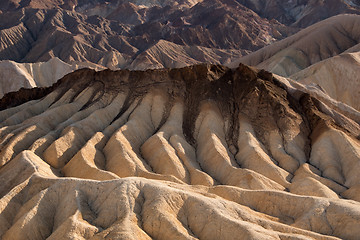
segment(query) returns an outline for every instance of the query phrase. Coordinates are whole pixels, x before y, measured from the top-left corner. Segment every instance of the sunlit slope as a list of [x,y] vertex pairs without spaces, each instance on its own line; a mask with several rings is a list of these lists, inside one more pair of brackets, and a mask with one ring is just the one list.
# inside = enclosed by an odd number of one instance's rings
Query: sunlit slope
[[5,109],[9,104],[7,95],[1,101],[0,124],[0,180],[0,236],[4,239],[38,238],[63,239],[250,239],[355,239],[359,236],[360,206],[360,177],[358,173],[360,166],[359,123],[331,108],[326,109],[324,103],[301,90],[291,92],[284,82],[276,79],[268,72],[255,70],[243,65],[233,70],[222,66],[210,65],[198,65],[180,69],[136,71],[100,71],[83,69],[67,75],[51,88],[31,90],[19,100],[20,105]]

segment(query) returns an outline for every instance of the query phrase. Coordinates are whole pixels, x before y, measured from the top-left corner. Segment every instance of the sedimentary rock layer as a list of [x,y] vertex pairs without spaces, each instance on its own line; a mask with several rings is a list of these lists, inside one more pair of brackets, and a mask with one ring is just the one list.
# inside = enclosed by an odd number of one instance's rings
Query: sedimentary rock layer
[[255,70],[244,65],[231,69],[217,65],[198,65],[180,69],[133,71],[126,70],[97,72],[89,69],[82,69],[67,75],[50,88],[34,89],[30,90],[9,107],[10,98],[7,94],[0,102],[0,180],[0,236],[4,239],[42,238],[57,239],[297,239],[355,239],[359,236],[360,206],[360,178],[358,174],[360,167],[360,129],[358,121],[333,109],[326,109],[324,103],[302,91],[289,91],[286,85],[268,72]]

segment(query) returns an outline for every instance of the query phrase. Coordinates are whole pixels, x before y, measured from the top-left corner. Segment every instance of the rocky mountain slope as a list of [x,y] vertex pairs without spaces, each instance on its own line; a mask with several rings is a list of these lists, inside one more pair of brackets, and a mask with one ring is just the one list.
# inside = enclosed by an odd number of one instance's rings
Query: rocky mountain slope
[[360,14],[360,0],[290,0],[286,1],[274,0],[238,0],[238,2],[258,13],[262,17],[269,19],[275,19],[284,24],[296,27],[304,28],[320,21],[339,14]]
[[[243,0],[229,1],[222,0],[221,2],[225,4],[233,5],[238,3],[252,10],[262,17],[270,20],[274,19],[286,25],[303,28],[335,15],[348,13],[351,14],[360,14],[360,0],[291,0],[287,1],[271,0]],[[142,11],[138,12],[139,8],[149,8],[154,7],[161,8],[168,7],[166,8],[174,7],[180,9],[190,8],[201,2],[205,2],[208,0],[152,0],[148,1],[138,0],[93,0],[89,1],[81,0],[59,0],[55,1],[43,0],[31,0],[25,1],[11,0],[0,2],[0,8],[3,12],[10,11],[22,8],[37,8],[44,9],[61,8],[67,10],[71,10],[88,15],[98,15],[110,19],[121,19],[124,21],[145,20],[142,18]],[[124,13],[124,9],[128,10],[127,14],[119,17],[119,13]]]
[[[322,1],[289,1],[235,0],[162,0],[144,1],[134,0],[130,1],[118,0],[109,1],[101,0],[86,1],[82,0],[59,0],[55,1],[39,0],[20,1],[16,0],[8,0],[0,3],[0,60],[10,60],[18,62],[44,62],[56,57],[67,63],[80,62],[88,62],[111,68],[145,69],[150,68],[179,67],[204,62],[218,64],[227,64],[242,56],[282,39],[316,22],[340,13],[359,13],[360,9],[357,1],[332,0]],[[334,55],[338,51],[330,48]],[[180,59],[174,59],[178,54]]]
[[0,4],[0,9],[3,11],[9,11],[21,8],[27,8],[25,7],[34,8],[45,9],[58,8],[62,8],[68,10],[75,10],[79,12],[83,12],[89,15],[94,15],[94,12],[98,14],[96,15],[107,16],[117,9],[121,5],[125,3],[131,3],[131,4],[143,7],[166,7],[166,6],[182,8],[191,7],[198,3],[204,1],[202,0],[138,0],[58,0],[54,1],[44,0],[30,0],[26,1],[12,0],[4,1]]
[[[146,51],[150,51],[154,46],[168,44],[170,48],[179,45],[179,49],[186,48],[190,59],[186,64],[193,64],[199,61],[198,55],[207,55],[206,61],[213,63],[225,63],[248,52],[258,49],[287,35],[290,30],[284,25],[261,18],[257,14],[233,0],[226,1],[214,0],[206,0],[195,5],[195,1],[184,2],[185,5],[151,5],[147,6],[137,5],[127,1],[101,2],[79,3],[70,11],[58,2],[44,6],[39,3],[47,1],[32,1],[20,2],[18,7],[9,8],[0,15],[0,60],[12,60],[18,62],[30,62],[47,61],[53,57],[57,57],[65,62],[70,63],[74,61],[90,62],[113,68],[125,68],[138,61]],[[207,51],[212,51],[213,55],[208,55]],[[156,61],[161,62],[160,57]]]
[[322,98],[303,90],[298,82],[275,77],[269,72],[255,70],[244,65],[231,69],[217,65],[199,65],[178,69],[135,71],[123,70],[98,72],[88,69],[81,69],[67,75],[52,87],[31,89],[5,95],[0,102],[0,150],[0,236],[4,239],[42,238],[55,239],[293,239],[356,239],[360,234],[358,226],[360,219],[360,178],[358,173],[360,166],[360,112],[336,104],[329,98]]
[[[2,52],[5,59],[9,56],[20,56],[21,51],[25,52],[35,44],[37,50],[30,50],[27,60],[31,62],[37,59],[51,59],[55,56],[61,56],[71,63],[72,67],[66,69],[77,69],[79,65],[100,69],[104,66],[114,69],[121,67],[139,70],[153,68],[176,68],[204,62],[221,63],[231,67],[236,67],[239,62],[256,66],[280,75],[290,77],[308,85],[318,84],[320,88],[335,99],[348,104],[356,109],[360,108],[356,100],[360,98],[358,89],[357,58],[352,58],[351,67],[349,61],[337,61],[339,54],[351,53],[354,57],[360,50],[359,35],[360,15],[341,15],[325,20],[307,28],[292,36],[247,55],[248,50],[222,49],[194,45],[188,46],[161,39],[147,48],[140,50],[123,41],[119,51],[127,51],[122,54],[108,45],[115,43],[106,38],[106,34],[98,29],[99,33],[91,36],[86,34],[86,41],[82,35],[85,31],[82,24],[76,21],[69,21],[60,14],[51,18],[50,22],[54,21],[64,26],[71,22],[71,26],[82,30],[74,37],[68,34],[69,39],[62,39],[62,34],[73,31],[58,28],[54,29],[54,36],[48,36],[40,41],[48,42],[50,38],[56,39],[60,45],[52,47],[58,50],[44,50],[41,44],[37,46],[38,40],[29,45],[28,40],[23,42],[20,34],[16,40],[16,36],[7,35],[2,39],[12,38],[7,49]],[[47,70],[45,63],[41,69],[44,73],[37,72],[36,76],[47,75],[47,80],[41,80],[42,84],[47,81],[48,85],[32,83],[31,77],[25,77],[27,70],[23,71],[20,63],[1,63],[11,67],[0,75],[0,81],[2,85],[2,94],[23,87],[48,86],[70,71],[64,71],[61,75],[49,76],[46,72],[52,72],[55,64],[47,64],[51,67]],[[339,71],[321,71],[316,74],[321,65],[326,69],[334,67]],[[31,16],[29,22],[38,20],[41,14],[35,17]],[[95,28],[89,28],[87,33],[94,33]],[[96,45],[91,45],[93,39],[98,39]],[[67,51],[73,48],[72,44],[76,45],[76,51]],[[328,60],[323,63],[312,67],[320,61]],[[50,10],[56,15],[61,11]],[[62,65],[67,63],[59,63],[59,68],[63,69]],[[30,10],[38,13],[44,10]],[[331,75],[329,82],[324,79]],[[37,58],[30,58],[34,53]],[[58,62],[58,60],[48,60],[52,62]],[[8,79],[13,79],[10,85]],[[113,22],[108,21],[110,27]],[[120,41],[117,37],[116,44]],[[39,26],[33,23],[33,27]],[[66,46],[70,40],[70,46]],[[330,62],[336,62],[335,66]],[[296,75],[298,71],[304,71]],[[112,49],[107,52],[106,48]],[[115,29],[113,34],[117,35]],[[330,59],[335,56],[335,60]],[[319,78],[324,78],[320,82]],[[40,27],[39,32],[43,31]],[[90,42],[86,43],[90,38]]]

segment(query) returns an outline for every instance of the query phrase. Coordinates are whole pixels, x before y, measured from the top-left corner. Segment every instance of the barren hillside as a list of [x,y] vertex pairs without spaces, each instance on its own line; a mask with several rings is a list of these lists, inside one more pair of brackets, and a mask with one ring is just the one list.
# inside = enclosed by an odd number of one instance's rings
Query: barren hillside
[[289,77],[306,85],[318,86],[324,92],[333,98],[345,103],[360,111],[360,52],[356,52],[352,53],[345,53],[325,60],[315,64]]
[[[85,3],[80,1],[73,10],[63,6],[72,2],[65,3],[41,1],[21,1],[17,7],[9,7],[0,14],[0,60],[12,60],[18,62],[32,62],[47,61],[53,57],[57,57],[68,64],[75,61],[88,62],[114,68],[128,68],[139,55],[144,54],[158,44],[173,46],[178,45],[180,49],[186,48],[191,60],[186,62],[187,66],[199,62],[195,55],[207,55],[207,51],[213,51],[212,55],[205,59],[209,63],[225,63],[231,59],[260,48],[286,36],[292,31],[284,25],[261,18],[254,12],[233,0],[226,1],[214,0],[207,0],[198,3],[191,1],[184,5],[169,4],[159,5],[154,3],[147,6],[125,2],[116,1],[111,3],[104,1]],[[161,62],[161,58],[157,58],[156,61]],[[224,53],[230,56],[224,58]],[[165,67],[167,62],[160,66]]]
[[360,166],[360,113],[350,109],[347,115],[342,108],[336,109],[330,101],[323,101],[300,89],[293,89],[283,80],[275,78],[271,73],[250,68],[244,65],[231,69],[217,65],[198,65],[179,69],[136,71],[121,70],[96,72],[89,69],[83,69],[67,75],[50,88],[36,88],[6,95],[1,101],[0,156],[0,232],[2,239],[46,238],[51,239],[338,239],[356,239],[360,234],[358,226],[360,219],[360,178],[358,173]]
[[287,38],[243,57],[229,65],[235,67],[239,62],[259,67],[283,76],[289,76],[318,62],[340,54],[346,52],[355,52],[359,51],[360,37],[360,15],[338,15],[313,25]]
[[286,1],[276,0],[238,0],[238,2],[253,10],[261,16],[270,19],[275,19],[284,24],[303,28],[333,16],[341,14],[360,14],[360,0],[290,0]]

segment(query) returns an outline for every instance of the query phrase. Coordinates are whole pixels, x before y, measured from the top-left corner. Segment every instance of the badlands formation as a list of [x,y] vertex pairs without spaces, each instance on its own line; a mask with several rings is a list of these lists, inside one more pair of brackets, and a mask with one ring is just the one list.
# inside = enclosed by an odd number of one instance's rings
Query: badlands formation
[[358,239],[360,218],[360,114],[355,109],[342,107],[329,98],[322,98],[305,88],[293,88],[302,84],[239,64],[234,70],[218,65],[199,65],[176,69],[138,71],[120,70],[116,71],[81,69],[67,75],[51,87],[25,90],[5,95],[0,102],[0,239],[14,239],[300,239]]
[[360,0],[289,0],[285,1],[273,0],[238,0],[238,2],[258,13],[262,17],[269,19],[275,19],[284,24],[296,27],[307,27],[315,23],[335,15],[344,14],[360,14]]
[[[20,61],[37,61],[41,59],[51,59],[42,63],[19,63],[6,60],[0,62],[0,97],[7,92],[17,90],[22,87],[44,87],[49,86],[62,76],[78,68],[87,67],[99,70],[107,67],[113,70],[121,68],[136,70],[163,68],[179,68],[194,64],[207,63],[224,64],[235,69],[240,62],[246,64],[256,66],[282,76],[289,77],[305,85],[309,88],[316,88],[336,100],[345,103],[358,110],[360,109],[360,81],[358,71],[360,63],[360,15],[340,15],[323,21],[309,27],[285,39],[247,55],[250,50],[231,48],[205,47],[205,42],[197,45],[177,44],[165,39],[154,40],[152,45],[140,50],[129,45],[107,46],[113,42],[105,39],[107,29],[111,29],[111,22],[98,22],[105,29],[95,28],[89,23],[82,23],[75,15],[65,16],[53,11],[53,16],[47,17],[37,10],[35,16],[27,17],[28,10],[20,14],[23,18],[30,22],[44,21],[44,29],[52,29],[54,24],[62,23],[62,28],[56,27],[53,33],[38,29],[34,26],[26,25],[31,31],[39,32],[38,40],[31,44],[36,47],[36,51],[31,50],[24,59],[16,58]],[[66,45],[67,40],[57,35],[74,31],[74,27],[82,29],[86,28],[88,33],[96,31],[101,35],[100,42],[96,43],[89,39],[82,39],[76,49],[62,52],[67,49],[73,49],[72,45]],[[20,43],[31,41],[22,39],[26,34],[15,36],[9,32],[3,36],[4,43],[0,49],[0,56],[6,58],[19,55],[22,48],[11,49],[14,43],[7,38],[18,39],[19,46],[25,46],[25,53],[28,47]],[[61,46],[52,46],[62,51],[43,49],[42,43],[38,46],[39,40],[51,42],[48,38],[43,39],[42,35],[59,37]],[[113,51],[102,52],[97,50],[93,50],[91,46],[101,46],[111,49],[116,48],[132,50],[124,55]],[[203,9],[199,12],[210,12],[214,10],[214,6],[208,10],[205,6],[196,7]],[[44,56],[32,58],[33,53],[40,54],[47,52]],[[250,24],[250,28],[245,31],[254,31],[255,27]],[[242,41],[253,43],[257,42],[249,39]],[[116,31],[115,27],[111,33],[113,38]],[[53,56],[62,56],[63,61]],[[134,45],[134,38],[129,38]],[[148,27],[142,27],[143,31]],[[202,24],[207,22],[203,19]]]
[[163,61],[161,54],[145,54],[151,52],[154,48],[166,46],[170,49],[178,49],[179,54],[187,56],[186,64],[190,65],[205,61],[216,64],[224,64],[249,52],[256,50],[288,35],[293,30],[278,22],[262,18],[252,11],[234,0],[174,1],[130,1],[114,0],[110,2],[102,0],[86,1],[82,0],[74,1],[56,1],[44,0],[14,1],[6,0],[7,4],[0,4],[0,60],[10,60],[18,62],[45,62],[56,56],[66,63],[81,62],[90,62],[112,68],[127,68],[143,60],[143,68],[155,67],[147,63],[154,59],[162,68],[170,65],[161,65]]
[[[339,54],[343,49],[342,42],[347,46],[360,39],[351,32],[358,31],[359,21],[340,20],[346,16],[335,18],[341,23],[325,22],[317,25],[328,29],[315,29],[310,25],[339,14],[360,14],[360,0],[290,0],[286,1],[272,0],[104,0],[23,0],[2,0],[0,4],[0,60],[9,60],[21,63],[46,62],[55,57],[71,65],[75,62],[85,62],[99,65],[113,69],[138,69],[183,67],[204,62],[207,63],[227,65],[235,61],[238,66],[237,59],[261,48],[288,37],[302,29],[310,26],[306,33],[286,40],[279,48],[275,47],[274,51],[263,50],[267,56],[253,57],[257,60],[241,60],[244,64],[256,65],[277,53],[277,56],[259,66],[279,74],[279,70],[291,75],[282,62],[286,62],[287,54],[290,61],[290,70],[307,67],[317,61]],[[318,59],[307,52],[309,43],[314,43],[310,53],[318,55],[318,44],[323,44],[327,49],[321,49],[321,59]],[[295,54],[300,54],[301,60],[292,60]],[[337,44],[341,45],[339,50]]]
[[[236,68],[240,62],[248,65],[252,65],[286,77],[290,77],[311,87],[315,84],[326,94],[359,110],[357,99],[360,99],[358,88],[359,82],[356,70],[357,63],[353,61],[351,68],[346,64],[350,61],[335,60],[323,63],[324,67],[317,66],[311,69],[305,69],[319,62],[343,54],[360,52],[360,14],[360,2],[356,0],[304,0],[300,1],[256,0],[133,0],[129,1],[121,0],[59,0],[55,1],[45,0],[0,0],[0,61],[0,98],[7,92],[15,91],[22,87],[47,87],[67,73],[84,66],[99,69],[103,68],[141,70],[159,68],[177,68],[202,63],[221,64]],[[315,74],[315,69],[329,69],[334,65],[329,62],[337,62],[337,71]],[[347,74],[341,69],[350,69]],[[291,76],[302,70],[297,76]],[[327,19],[338,14],[344,14]]]
[[263,48],[239,59],[227,65],[231,67],[236,67],[239,62],[257,67],[261,69],[265,69],[281,76],[288,77],[300,83],[304,84],[309,88],[316,88],[336,100],[347,104],[355,109],[360,110],[360,77],[359,73],[360,59],[360,15],[340,15],[325,20],[311,26],[285,39]]
[[315,24],[291,36],[243,57],[228,66],[236,67],[239,62],[261,68],[286,77],[296,73],[318,62],[338,55],[342,53],[360,52],[360,15],[338,15]]

